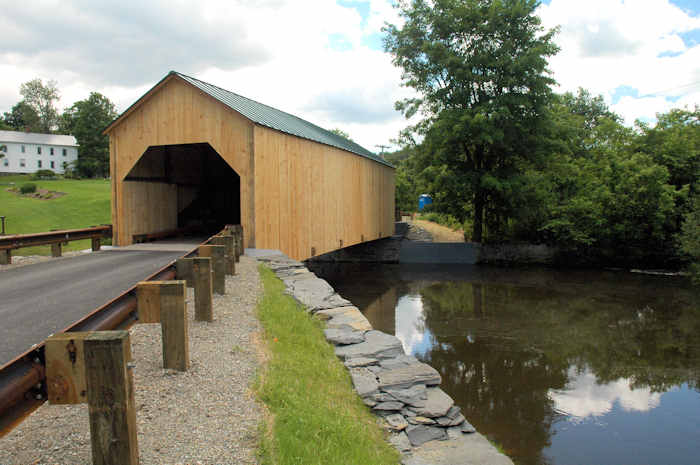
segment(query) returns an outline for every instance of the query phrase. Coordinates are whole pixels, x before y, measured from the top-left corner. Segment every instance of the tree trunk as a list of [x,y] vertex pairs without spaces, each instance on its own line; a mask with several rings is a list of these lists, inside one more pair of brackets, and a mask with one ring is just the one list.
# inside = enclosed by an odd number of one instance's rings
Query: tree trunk
[[474,217],[472,237],[472,241],[480,243],[482,242],[483,221],[484,205],[485,201],[483,191],[478,187],[474,197]]

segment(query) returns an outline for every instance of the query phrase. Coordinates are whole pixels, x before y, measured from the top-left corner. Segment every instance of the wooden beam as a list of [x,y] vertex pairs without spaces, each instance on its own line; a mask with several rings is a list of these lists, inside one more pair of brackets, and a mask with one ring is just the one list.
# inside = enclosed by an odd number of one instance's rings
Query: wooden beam
[[176,279],[185,280],[187,287],[193,287],[195,298],[195,320],[200,321],[213,321],[212,298],[212,288],[211,259],[207,257],[197,257],[193,258],[181,258],[176,261]]
[[225,246],[225,273],[228,275],[235,275],[235,267],[236,259],[235,255],[236,253],[234,236],[230,234],[225,234],[219,235],[213,238],[211,242],[212,246],[213,245]]
[[207,257],[211,258],[211,266],[213,277],[213,292],[221,295],[225,295],[225,247],[216,245],[207,245],[203,246],[200,246],[198,250],[198,255],[201,257]]
[[89,412],[92,450],[92,461],[94,465],[137,465],[139,461],[133,379],[131,371],[128,364],[131,360],[130,340],[128,331],[101,331],[92,333],[84,339],[86,375],[86,382]]
[[212,285],[211,258],[199,257],[197,258],[192,258],[193,262],[193,273],[195,293],[195,320],[213,322]]
[[137,308],[138,318],[140,323],[161,323],[161,297],[160,293],[162,281],[144,281],[137,284]]
[[161,309],[161,316],[163,359],[164,368],[187,372],[190,363],[189,354],[188,324],[186,314],[186,304],[185,300],[186,290],[185,281],[179,280],[177,281],[164,281],[160,283]]
[[45,345],[46,380],[49,404],[78,404],[87,402],[87,393],[84,348],[84,340],[91,333],[87,332],[67,332],[53,335],[46,340]]

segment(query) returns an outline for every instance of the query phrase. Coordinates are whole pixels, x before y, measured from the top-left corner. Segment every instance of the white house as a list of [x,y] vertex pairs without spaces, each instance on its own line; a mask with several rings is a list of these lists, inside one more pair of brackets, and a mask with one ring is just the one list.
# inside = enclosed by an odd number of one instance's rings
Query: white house
[[58,173],[64,173],[65,169],[78,159],[78,145],[75,137],[68,135],[42,134],[17,131],[6,131],[0,130],[0,152],[5,156],[0,159],[0,173],[33,173],[41,169],[48,169]]

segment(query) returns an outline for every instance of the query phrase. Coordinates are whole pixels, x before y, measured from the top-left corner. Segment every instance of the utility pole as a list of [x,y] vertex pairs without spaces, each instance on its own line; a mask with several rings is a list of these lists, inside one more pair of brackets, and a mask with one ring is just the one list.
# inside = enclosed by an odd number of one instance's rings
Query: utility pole
[[374,146],[381,149],[380,150],[380,156],[383,160],[384,158],[384,153],[385,149],[389,148],[391,146],[386,145],[378,144]]

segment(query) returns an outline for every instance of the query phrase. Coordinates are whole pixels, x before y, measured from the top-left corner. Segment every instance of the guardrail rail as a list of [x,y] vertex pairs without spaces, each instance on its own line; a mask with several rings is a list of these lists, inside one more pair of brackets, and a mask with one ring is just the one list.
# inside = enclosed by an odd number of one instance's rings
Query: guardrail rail
[[[8,433],[47,400],[44,348],[43,341],[4,365],[0,369],[0,439]],[[59,332],[93,331],[127,329],[138,321],[136,289],[136,284],[116,298],[91,312],[81,319]],[[166,281],[176,279],[176,260],[168,264],[143,281]],[[191,258],[197,255],[197,251],[201,245],[206,245],[212,240],[214,235],[180,258]],[[87,229],[102,231],[104,227]]]
[[112,225],[103,225],[80,229],[61,230],[29,234],[11,235],[0,237],[0,264],[11,264],[11,250],[28,247],[46,245],[52,245],[52,256],[61,256],[61,245],[71,241],[92,239],[92,250],[96,251],[100,249],[100,239],[112,237]]

